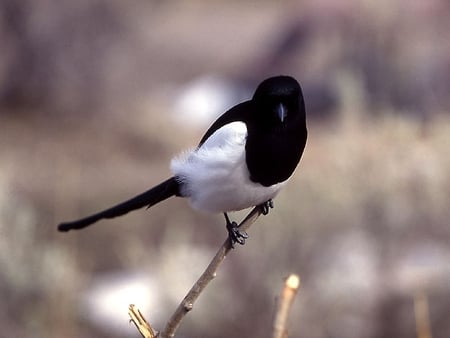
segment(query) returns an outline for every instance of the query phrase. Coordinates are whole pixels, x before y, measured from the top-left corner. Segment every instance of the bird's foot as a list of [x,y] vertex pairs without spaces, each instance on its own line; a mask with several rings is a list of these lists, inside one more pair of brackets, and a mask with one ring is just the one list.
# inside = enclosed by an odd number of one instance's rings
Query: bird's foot
[[261,212],[263,215],[267,215],[269,212],[274,206],[273,200],[271,199],[269,199],[269,200],[259,205]]
[[236,243],[243,245],[245,244],[245,240],[249,237],[247,233],[244,231],[240,231],[239,229],[239,225],[235,222],[230,220],[227,214],[225,213],[224,213],[226,221],[226,226],[228,233],[228,237],[230,242],[231,248],[235,249],[234,248]]
[[241,245],[245,245],[245,240],[249,237],[247,233],[243,231],[240,231],[237,223],[236,222],[232,222],[228,224],[227,223],[227,228],[229,236],[230,243],[232,248],[234,248],[235,244],[237,243]]

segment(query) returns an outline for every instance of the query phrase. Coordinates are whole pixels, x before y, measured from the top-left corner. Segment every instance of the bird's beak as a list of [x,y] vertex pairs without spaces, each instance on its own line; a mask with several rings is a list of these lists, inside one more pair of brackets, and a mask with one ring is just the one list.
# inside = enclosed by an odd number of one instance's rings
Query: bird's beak
[[281,122],[283,122],[287,115],[287,110],[285,106],[281,103],[277,105],[276,110],[278,116]]

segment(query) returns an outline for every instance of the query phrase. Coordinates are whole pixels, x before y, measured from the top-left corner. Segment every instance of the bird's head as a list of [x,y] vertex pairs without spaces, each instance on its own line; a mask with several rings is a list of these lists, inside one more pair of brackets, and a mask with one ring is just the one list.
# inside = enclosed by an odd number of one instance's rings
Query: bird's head
[[290,120],[300,118],[305,115],[304,101],[301,88],[298,82],[293,78],[289,76],[275,76],[267,79],[260,83],[256,90],[252,100],[255,105],[259,118],[262,118],[272,125],[281,125],[285,124]]

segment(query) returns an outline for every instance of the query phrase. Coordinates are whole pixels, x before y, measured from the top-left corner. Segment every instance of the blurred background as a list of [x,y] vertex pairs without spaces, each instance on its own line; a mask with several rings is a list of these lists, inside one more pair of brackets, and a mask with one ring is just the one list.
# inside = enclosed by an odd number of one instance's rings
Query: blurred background
[[[103,222],[81,232],[57,233],[56,223],[79,218],[139,193],[168,177],[170,157],[197,144],[208,125],[223,111],[251,95],[259,82],[270,75],[286,74],[294,76],[302,83],[308,112],[309,139],[301,164],[292,180],[275,201],[275,209],[251,228],[249,242],[231,253],[180,328],[178,337],[270,337],[275,299],[287,274],[298,273],[303,283],[291,313],[290,337],[430,337],[450,337],[450,95],[450,4],[447,0],[309,1],[120,1],[116,0],[36,1],[0,0],[0,337],[140,337],[127,316],[128,303],[135,303],[156,328],[161,328],[226,237],[223,217],[191,211],[186,200],[173,198],[150,210],[140,210],[121,218]],[[242,212],[232,216],[240,220]]]

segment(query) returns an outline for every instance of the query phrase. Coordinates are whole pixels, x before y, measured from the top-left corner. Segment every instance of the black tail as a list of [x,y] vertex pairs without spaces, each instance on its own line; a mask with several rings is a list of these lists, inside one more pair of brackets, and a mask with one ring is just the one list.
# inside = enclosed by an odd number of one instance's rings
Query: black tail
[[141,208],[146,206],[150,207],[174,195],[179,195],[179,185],[176,179],[172,177],[149,190],[129,200],[105,210],[82,219],[71,222],[58,224],[58,231],[68,231],[72,229],[82,229],[102,219],[112,218],[123,215],[133,210]]

